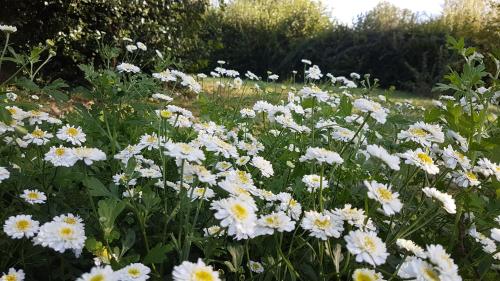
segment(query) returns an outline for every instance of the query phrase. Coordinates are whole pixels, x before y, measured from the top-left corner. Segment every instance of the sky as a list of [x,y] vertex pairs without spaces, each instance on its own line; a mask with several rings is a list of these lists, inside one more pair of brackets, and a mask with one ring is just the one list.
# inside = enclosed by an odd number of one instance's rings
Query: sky
[[[359,14],[367,12],[376,6],[379,2],[383,2],[383,0],[321,0],[327,7],[334,17],[343,23],[351,25],[353,20]],[[437,15],[441,13],[444,0],[384,0],[401,8],[406,8],[416,12],[424,12],[429,15]]]

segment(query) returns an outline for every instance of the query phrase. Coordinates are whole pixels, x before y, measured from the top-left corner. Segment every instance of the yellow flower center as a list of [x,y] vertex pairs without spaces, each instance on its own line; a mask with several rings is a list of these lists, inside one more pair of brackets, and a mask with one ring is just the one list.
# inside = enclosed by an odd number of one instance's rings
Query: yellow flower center
[[17,221],[16,224],[16,228],[21,231],[25,231],[28,230],[31,224],[28,220],[24,219]]
[[432,158],[425,153],[418,153],[417,156],[423,163],[428,165],[433,164],[433,162]]
[[194,272],[194,280],[199,281],[213,281],[214,279],[213,274],[207,270],[203,269],[199,269]]
[[187,144],[181,143],[180,146],[182,153],[187,154],[191,153],[193,150],[193,148]]
[[29,192],[27,195],[28,198],[33,200],[35,199],[39,199],[39,194],[35,192]]
[[366,273],[362,272],[361,272],[356,275],[354,280],[357,281],[374,281],[375,279],[371,277],[373,276]]
[[345,130],[341,131],[340,130],[340,135],[343,136],[349,136],[350,134],[350,132]]
[[155,143],[157,142],[157,138],[154,136],[150,136],[147,138],[147,142],[151,143]]
[[4,279],[2,280],[9,281],[16,281],[18,280],[16,276],[17,275],[12,274],[10,274],[3,277]]
[[330,221],[328,217],[327,218],[321,219],[315,219],[314,221],[314,225],[319,228],[321,229],[325,229],[330,226]]
[[253,270],[259,270],[260,268],[259,264],[255,263],[254,262],[251,266]]
[[203,196],[204,192],[205,192],[205,188],[196,188],[194,191],[194,193],[198,195],[199,196]]
[[78,131],[77,129],[73,127],[69,127],[66,131],[66,132],[69,136],[73,137],[77,136],[79,132]]
[[367,237],[364,238],[364,246],[366,250],[370,252],[374,252],[376,248],[376,245],[372,238],[367,236]]
[[389,201],[393,199],[393,197],[392,192],[385,188],[379,188],[378,187],[377,192],[380,198],[385,199],[383,200]]
[[132,268],[128,269],[128,274],[133,277],[135,278],[140,276],[140,272],[141,273],[139,269],[135,268]]
[[466,175],[467,178],[472,181],[477,181],[477,177],[474,173],[470,172],[467,172]]
[[56,148],[55,151],[56,156],[62,156],[64,155],[66,151],[64,147],[58,147],[60,148]]
[[455,152],[455,155],[458,159],[463,160],[464,160],[465,156],[461,153],[459,152]]
[[92,281],[104,281],[105,279],[104,275],[102,274],[98,274],[94,276],[89,280]]
[[276,216],[267,216],[265,220],[268,225],[277,227],[279,223],[279,221]]
[[167,110],[162,110],[161,109],[160,114],[161,117],[166,119],[171,117],[172,116],[172,112]]
[[237,173],[238,179],[241,181],[239,182],[245,183],[249,183],[249,180],[245,172],[243,171],[238,171]]
[[237,203],[232,206],[231,209],[235,217],[240,220],[243,220],[247,218],[249,214],[248,213],[247,209],[243,206],[242,205]]
[[32,135],[33,136],[37,138],[42,138],[45,134],[42,130],[38,129],[36,129],[31,133]]
[[409,130],[411,134],[412,134],[419,137],[424,137],[428,135],[428,133],[424,130],[420,128],[414,128]]
[[59,232],[60,232],[60,235],[64,238],[66,238],[72,235],[73,233],[73,229],[69,227],[64,227],[62,228],[61,228]]
[[429,280],[436,281],[440,281],[440,279],[438,275],[432,268],[428,267],[423,270],[424,271],[423,273],[427,278]]
[[17,112],[18,111],[14,108],[8,108],[9,113],[12,115],[16,114]]

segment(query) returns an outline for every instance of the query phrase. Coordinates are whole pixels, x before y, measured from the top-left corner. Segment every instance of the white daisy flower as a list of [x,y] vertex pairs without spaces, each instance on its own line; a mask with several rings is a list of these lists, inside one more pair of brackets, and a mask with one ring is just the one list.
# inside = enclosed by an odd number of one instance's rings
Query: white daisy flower
[[129,44],[131,45],[126,45],[126,50],[129,52],[133,52],[137,50],[138,49],[136,45],[133,45]]
[[47,198],[45,194],[45,193],[35,189],[34,190],[26,189],[22,192],[24,193],[19,196],[22,198],[28,203],[31,204],[44,204]]
[[426,254],[424,249],[413,242],[414,241],[403,239],[397,239],[396,241],[396,245],[401,249],[403,249],[411,253],[420,258],[426,258]]
[[496,244],[494,240],[479,232],[477,230],[475,226],[474,226],[469,229],[469,235],[473,237],[476,241],[482,244],[482,247],[483,251],[489,254],[494,254],[497,250]]
[[73,149],[73,151],[74,155],[79,159],[77,160],[82,160],[87,165],[91,165],[96,161],[102,161],[106,160],[106,155],[102,150],[95,148],[81,147],[77,147]]
[[255,118],[256,116],[256,114],[254,110],[246,108],[244,108],[240,110],[240,113],[243,118]]
[[311,65],[313,63],[311,61],[306,59],[302,59],[301,62],[308,65]]
[[173,101],[173,98],[167,95],[159,93],[156,93],[152,95],[152,98],[155,99],[163,101],[169,102]]
[[157,79],[161,80],[163,82],[172,82],[177,80],[177,78],[173,75],[169,69],[167,69],[163,71],[158,73],[153,73],[152,76]]
[[[353,104],[354,107],[362,112],[365,112],[370,113],[370,116],[375,119],[378,123],[383,124],[386,122],[387,114],[389,110],[383,107],[378,103],[367,99],[361,98],[360,99],[356,99]],[[338,80],[341,77],[337,77]]]
[[409,126],[409,130],[399,132],[397,137],[402,140],[415,142],[425,147],[430,147],[432,143],[440,143],[444,142],[444,134],[441,127],[442,126],[430,124],[422,122],[418,122]]
[[234,145],[228,143],[216,136],[212,136],[204,133],[200,133],[197,139],[201,144],[205,146],[207,151],[213,152],[217,155],[221,154],[225,158],[229,159],[230,158],[237,159],[239,156],[237,149]]
[[140,68],[132,64],[128,63],[123,63],[122,61],[117,67],[118,72],[122,73],[123,72],[132,73],[136,73],[140,72]]
[[205,160],[205,156],[202,150],[191,145],[186,143],[175,143],[169,142],[165,144],[165,148],[168,150],[163,153],[168,156],[173,157],[179,160],[185,160],[191,162],[195,162],[199,164],[204,160]]
[[211,209],[217,212],[213,215],[219,220],[221,220],[220,225],[227,228],[228,235],[233,236],[238,240],[252,238],[255,234],[255,230],[257,223],[257,218],[255,213],[257,209],[253,202],[237,198],[232,197],[211,202]]
[[451,195],[439,191],[435,188],[425,187],[422,190],[428,198],[429,197],[434,198],[441,202],[442,203],[444,208],[447,212],[451,214],[455,214],[456,212],[456,206],[455,201]]
[[32,132],[25,135],[22,139],[27,143],[33,143],[40,146],[40,145],[44,145],[49,142],[53,136],[54,135],[42,130],[37,126],[36,127]]
[[404,279],[416,280],[419,281],[438,280],[457,281],[461,281],[461,278],[456,274],[444,274],[440,272],[438,268],[435,267],[431,264],[419,258],[415,257],[407,257],[401,266],[398,272],[398,276]]
[[368,189],[368,197],[377,201],[382,204],[383,209],[385,214],[389,216],[393,215],[401,210],[402,204],[398,197],[400,195],[396,192],[392,193],[390,186],[373,181],[369,182],[365,180],[364,184]]
[[113,176],[113,181],[117,186],[121,185],[128,186],[133,186],[137,184],[137,179],[133,178],[130,178],[129,175],[128,175],[124,173],[118,173]]
[[180,265],[174,267],[172,275],[174,281],[221,281],[218,271],[213,270],[212,266],[208,266],[200,259],[198,259],[197,263],[194,263],[187,261],[182,262]]
[[492,162],[488,159],[486,158],[482,158],[480,159],[479,159],[476,165],[473,169],[474,172],[477,172],[482,174],[486,177],[495,176],[498,181],[500,181],[500,165]]
[[130,159],[130,158],[134,157],[139,154],[140,154],[142,148],[138,145],[129,145],[126,147],[121,151],[115,155],[114,154],[114,159],[121,160],[122,163],[126,165]]
[[472,186],[476,186],[480,185],[480,181],[478,179],[477,175],[471,171],[460,171],[456,172],[453,172],[452,175],[453,180],[458,186],[466,188],[467,187]]
[[263,158],[263,157],[258,156],[254,156],[252,159],[251,165],[259,169],[264,177],[270,177],[274,175],[274,171],[271,163]]
[[58,131],[56,135],[60,140],[66,141],[74,145],[80,146],[80,145],[86,141],[86,134],[82,131],[81,127],[77,127],[68,125],[66,125],[61,128]]
[[456,165],[459,164],[462,168],[463,169],[467,170],[471,168],[470,161],[466,156],[459,152],[454,150],[451,145],[448,145],[442,152],[442,156],[444,163],[444,164],[447,168],[454,169],[458,166]]
[[118,281],[119,276],[112,270],[111,266],[108,265],[104,267],[93,267],[89,273],[85,273],[79,278],[75,281]]
[[284,211],[287,215],[296,220],[300,219],[299,218],[302,213],[302,207],[300,203],[292,197],[289,193],[282,192],[277,195],[272,197],[280,201],[280,204],[277,209]]
[[331,237],[339,238],[343,230],[343,222],[341,218],[337,215],[327,210],[321,213],[314,211],[306,211],[303,219],[301,225],[302,228],[310,231],[310,235],[319,239],[326,240]]
[[0,183],[4,180],[8,179],[10,177],[10,173],[5,167],[1,167],[0,165]]
[[[3,273],[0,279],[2,281],[24,281],[25,277],[25,274],[23,270],[21,269],[17,270],[14,268],[9,268],[9,270],[7,273]],[[0,28],[1,30],[1,25]]]
[[50,162],[55,166],[59,166],[70,167],[74,165],[78,160],[78,158],[75,154],[73,149],[71,148],[67,148],[62,146],[56,147],[54,146],[50,148],[50,150],[45,155],[44,160]]
[[375,271],[371,269],[363,268],[357,268],[353,273],[352,277],[353,281],[386,281],[383,278],[382,274],[378,273]]
[[38,232],[39,228],[39,222],[32,219],[32,215],[15,215],[17,216],[12,216],[8,218],[5,222],[3,227],[3,231],[10,237],[14,239],[20,239],[24,237],[29,238],[34,236]]
[[447,136],[453,139],[460,147],[460,148],[463,152],[467,152],[468,150],[468,143],[467,139],[461,136],[461,135],[454,131],[450,130],[447,131]]
[[144,43],[140,42],[137,42],[136,44],[139,49],[143,51],[147,51],[147,47]]
[[321,148],[317,147],[308,147],[304,156],[303,154],[299,159],[299,161],[303,162],[308,161],[316,161],[320,163],[321,164],[325,163],[332,164],[342,164],[344,161],[340,156],[338,153]]
[[441,245],[427,245],[426,250],[427,256],[432,263],[438,266],[440,272],[449,273],[455,273],[458,271],[458,267],[450,256],[444,249]]
[[259,262],[254,261],[250,260],[248,263],[248,266],[252,272],[259,274],[264,272],[264,268],[262,264]]
[[346,128],[340,127],[335,127],[331,135],[333,139],[338,141],[347,142],[351,141],[354,137],[355,136],[355,132],[350,130]]
[[401,157],[406,159],[405,163],[408,164],[414,165],[421,168],[429,174],[433,175],[438,173],[439,169],[437,165],[435,165],[433,159],[426,153],[422,151],[423,150],[419,148],[415,150],[409,150],[402,154],[401,153]]
[[[6,25],[0,25],[0,31],[2,31],[6,33],[13,33],[17,32],[17,28],[16,26]],[[16,279],[15,281],[17,281]],[[23,278],[24,280],[24,277]]]
[[214,225],[203,229],[204,233],[204,237],[214,236],[215,237],[221,237],[225,235],[226,231],[221,227],[217,225]]
[[278,212],[274,212],[270,214],[265,215],[258,219],[258,224],[260,228],[259,231],[262,234],[266,234],[270,235],[274,233],[275,230],[279,232],[289,232],[295,230],[295,222],[291,220],[292,219],[282,211]]
[[150,268],[146,266],[141,263],[133,263],[123,268],[116,272],[120,281],[144,281],[150,278],[149,273],[151,272]]
[[344,237],[345,241],[348,242],[346,246],[350,253],[356,256],[356,262],[366,262],[374,266],[384,264],[386,260],[389,255],[387,252],[385,243],[378,237],[375,232],[365,232],[358,230],[350,231],[348,235]]
[[338,215],[341,219],[345,221],[349,224],[363,230],[370,230],[375,231],[376,229],[372,222],[370,218],[367,218],[362,209],[352,208],[351,204],[345,204],[342,209],[336,208],[333,212]]
[[43,224],[40,228],[37,236],[33,240],[35,245],[39,245],[51,248],[58,252],[62,253],[68,250],[73,250],[77,256],[79,256],[84,246],[86,238],[83,224],[80,218],[70,215],[55,217],[53,221]]
[[11,115],[12,119],[19,121],[21,121],[26,118],[30,117],[30,113],[25,111],[22,109],[16,106],[6,106],[5,109],[7,109]]
[[308,193],[309,192],[314,192],[321,187],[324,189],[327,188],[328,184],[328,180],[327,179],[323,177],[322,181],[319,175],[312,174],[314,175],[304,175],[302,179],[302,182],[306,185]]
[[388,166],[392,169],[396,171],[400,171],[400,160],[398,156],[392,155],[388,153],[386,149],[380,146],[376,145],[368,145],[366,149],[367,152],[372,156],[377,158],[381,160]]

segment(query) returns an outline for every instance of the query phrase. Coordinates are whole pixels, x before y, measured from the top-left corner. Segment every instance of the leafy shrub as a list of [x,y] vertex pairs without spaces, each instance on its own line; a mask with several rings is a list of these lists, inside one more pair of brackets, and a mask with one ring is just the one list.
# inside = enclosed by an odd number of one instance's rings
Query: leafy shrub
[[0,6],[5,8],[0,9],[0,16],[4,24],[12,24],[17,26],[20,31],[13,43],[17,46],[29,46],[51,39],[55,42],[58,54],[48,71],[51,75],[62,76],[67,79],[75,79],[79,74],[76,67],[79,63],[87,63],[93,61],[99,62],[97,51],[101,42],[119,41],[126,37],[145,43],[153,52],[157,49],[164,53],[168,53],[180,59],[188,57],[190,61],[193,48],[200,49],[200,42],[196,35],[200,29],[202,16],[207,6],[207,1],[199,0],[166,1],[90,0],[60,0],[32,1],[0,0]]

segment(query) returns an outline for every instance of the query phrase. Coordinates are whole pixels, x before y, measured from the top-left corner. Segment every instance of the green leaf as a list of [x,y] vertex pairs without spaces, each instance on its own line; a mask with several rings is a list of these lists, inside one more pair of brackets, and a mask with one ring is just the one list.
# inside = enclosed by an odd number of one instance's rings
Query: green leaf
[[12,119],[11,115],[8,110],[4,107],[0,107],[0,122],[4,122],[4,123],[8,124],[10,123]]
[[170,244],[164,245],[162,243],[158,243],[157,245],[150,250],[146,256],[143,261],[144,264],[150,264],[161,263],[165,261],[167,257],[166,254],[169,252],[173,250],[173,248]]
[[108,197],[110,198],[115,196],[96,178],[94,177],[90,177],[92,178],[85,178],[82,183],[88,188],[91,195],[91,196],[98,197],[102,196],[103,197]]
[[29,91],[33,92],[40,91],[40,89],[38,85],[32,81],[25,77],[21,77],[17,79],[16,78],[15,84],[20,87]]
[[349,98],[348,97],[343,95],[341,98],[339,106],[338,114],[342,116],[347,116],[351,114],[353,106]]
[[118,237],[115,232],[113,234],[115,220],[125,208],[125,203],[121,201],[117,201],[116,199],[103,199],[98,202],[98,208],[99,220],[103,229],[104,234],[107,239],[112,240]]

